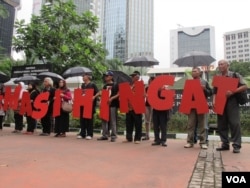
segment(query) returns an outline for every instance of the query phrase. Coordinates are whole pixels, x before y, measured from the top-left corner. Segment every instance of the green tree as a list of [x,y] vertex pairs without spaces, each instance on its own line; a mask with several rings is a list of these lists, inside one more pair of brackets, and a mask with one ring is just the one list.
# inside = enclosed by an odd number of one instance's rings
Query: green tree
[[230,65],[230,70],[236,72],[240,73],[243,77],[250,76],[250,62],[232,62]]
[[45,63],[50,62],[53,66],[53,71],[60,74],[68,68],[75,66],[85,66],[91,68],[94,72],[96,78],[105,70],[105,66],[103,64],[105,56],[105,51],[102,44],[98,41],[93,39],[92,35],[96,32],[98,25],[98,18],[88,11],[80,15],[77,14],[74,3],[71,0],[67,2],[63,2],[60,0],[54,0],[50,6],[44,6],[42,7],[40,16],[32,16],[30,24],[25,24],[23,20],[17,21],[15,25],[17,34],[13,40],[14,49],[18,52],[24,50],[26,57],[27,64],[33,64],[37,58]]

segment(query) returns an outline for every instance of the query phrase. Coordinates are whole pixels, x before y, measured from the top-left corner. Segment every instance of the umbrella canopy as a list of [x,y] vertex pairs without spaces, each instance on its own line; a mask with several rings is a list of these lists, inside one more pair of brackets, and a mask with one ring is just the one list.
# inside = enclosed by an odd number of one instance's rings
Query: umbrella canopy
[[121,71],[111,70],[113,73],[113,78],[114,82],[118,83],[117,84],[125,82],[127,82],[131,83],[132,81],[131,77],[123,72]]
[[14,82],[15,83],[24,82],[26,85],[31,82],[36,82],[40,80],[40,79],[35,76],[28,75],[26,76],[20,77],[15,79]]
[[53,81],[58,82],[61,80],[64,80],[64,78],[58,74],[51,72],[41,72],[43,73],[39,73],[37,76],[38,78],[42,80],[47,77],[50,77]]
[[4,83],[10,80],[10,79],[6,74],[1,71],[0,72],[0,83]]
[[66,70],[62,75],[64,78],[72,77],[77,76],[81,76],[85,73],[92,73],[92,69],[91,71],[89,68],[81,66],[75,66],[77,67],[72,67]]
[[126,66],[142,67],[149,67],[155,65],[159,65],[159,61],[150,56],[136,56],[134,57],[133,57],[127,60],[124,64]]
[[187,53],[183,56],[174,61],[174,64],[178,65],[180,67],[191,67],[204,66],[208,66],[213,62],[216,60],[210,55],[204,52],[200,51],[192,51]]

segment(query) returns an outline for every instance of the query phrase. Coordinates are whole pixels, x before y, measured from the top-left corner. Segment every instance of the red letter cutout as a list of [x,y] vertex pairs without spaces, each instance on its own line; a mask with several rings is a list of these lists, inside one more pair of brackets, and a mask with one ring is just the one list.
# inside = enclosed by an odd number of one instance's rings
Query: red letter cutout
[[[36,98],[34,102],[34,108],[38,110],[37,111],[33,111],[32,116],[35,119],[40,119],[45,116],[45,113],[46,115],[48,109],[48,105],[47,101],[49,96],[49,92],[45,92],[40,94],[36,97]],[[45,101],[47,102],[44,102]]]
[[73,112],[72,116],[75,117],[80,117],[80,107],[82,106],[84,107],[84,111],[82,115],[82,117],[90,119],[91,118],[92,118],[93,100],[92,101],[94,90],[92,89],[85,89],[85,92],[83,96],[82,94],[83,90],[79,88],[74,90],[74,99],[73,108]]
[[217,92],[215,100],[214,112],[221,115],[223,114],[225,105],[226,103],[226,93],[228,90],[233,91],[237,90],[238,80],[239,79],[235,78],[220,76],[214,76],[213,79],[212,86],[217,87]]
[[[173,106],[174,100],[174,96],[175,92],[176,91],[172,90],[161,89],[163,85],[171,85],[171,87],[174,83],[174,76],[164,75],[160,76],[157,76],[150,84],[147,93],[148,97],[148,101],[152,108],[153,108],[157,110],[167,110],[172,108]],[[160,92],[160,97],[164,97],[162,99],[160,98],[158,93],[160,88],[161,91]]]
[[129,83],[123,83],[119,84],[119,88],[120,104],[120,111],[124,113],[127,113],[129,109],[128,110],[128,105],[131,105],[136,114],[140,114],[145,113],[145,101],[144,90],[144,86],[143,81],[136,81],[134,84],[134,94]]
[[55,99],[53,105],[53,117],[60,116],[61,104],[61,96],[60,98],[61,90],[59,89],[58,88],[55,92]]
[[203,90],[201,86],[200,80],[186,80],[183,92],[183,96],[181,102],[179,110],[179,112],[187,114],[189,114],[191,109],[196,109],[197,113],[200,114],[204,114],[209,112],[207,101]]
[[9,109],[9,108],[15,110],[18,108],[19,99],[19,95],[21,90],[21,86],[18,85],[15,89],[13,94],[11,91],[11,87],[9,86],[5,87],[4,104],[4,109],[5,111]]
[[23,92],[22,98],[21,101],[21,106],[19,114],[22,115],[24,115],[26,112],[28,116],[31,116],[32,114],[32,108],[30,98],[30,94],[27,92]]
[[107,121],[109,121],[109,114],[110,116],[109,112],[110,113],[108,101],[109,99],[109,91],[104,89],[102,91],[101,99],[100,108],[100,112],[99,117],[104,120]]

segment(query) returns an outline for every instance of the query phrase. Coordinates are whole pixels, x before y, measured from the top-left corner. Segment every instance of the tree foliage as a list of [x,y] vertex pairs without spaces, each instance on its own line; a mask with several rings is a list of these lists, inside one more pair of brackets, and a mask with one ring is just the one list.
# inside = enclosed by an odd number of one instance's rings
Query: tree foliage
[[240,73],[243,77],[250,76],[250,62],[232,62],[230,65],[230,70],[236,72]]
[[27,64],[33,64],[37,58],[45,63],[50,62],[53,66],[53,71],[60,74],[68,68],[75,66],[85,66],[91,68],[97,75],[105,69],[103,65],[105,55],[105,51],[101,43],[93,39],[92,35],[96,32],[98,25],[98,18],[88,11],[78,15],[75,9],[76,7],[72,1],[64,2],[58,0],[54,0],[50,6],[44,6],[42,7],[40,16],[32,16],[30,24],[25,24],[23,20],[16,22],[15,26],[17,34],[13,40],[14,49],[18,52],[24,50],[25,54],[26,54]]

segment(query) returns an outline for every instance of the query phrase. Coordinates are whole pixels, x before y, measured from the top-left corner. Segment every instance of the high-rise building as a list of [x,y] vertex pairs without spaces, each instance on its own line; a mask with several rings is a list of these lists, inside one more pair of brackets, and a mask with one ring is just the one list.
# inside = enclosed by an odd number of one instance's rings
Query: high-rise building
[[129,58],[134,56],[143,55],[154,56],[153,31],[153,15],[154,7],[153,0],[104,0],[103,11],[103,25],[102,29],[103,35],[103,42],[108,52],[107,59],[117,58],[124,62]]
[[14,24],[16,16],[16,10],[20,8],[20,0],[1,0],[0,3],[8,12],[8,16],[5,18],[0,17],[0,47],[2,48],[0,52],[8,56],[11,56],[12,52],[12,39],[14,31]]
[[177,59],[181,57],[186,53],[192,51],[201,51],[205,52],[209,54],[213,57],[215,57],[215,31],[214,27],[210,26],[200,26],[196,27],[181,27],[177,29],[173,30],[170,31],[170,63],[172,67],[173,67],[177,66],[172,63]]
[[230,62],[234,61],[243,62],[250,62],[250,28],[246,29],[244,29],[235,31],[227,32],[224,35],[224,58],[228,60]]
[[[87,11],[91,11],[94,15],[98,17],[99,21],[99,26],[96,33],[94,35],[93,33],[93,38],[97,38],[96,39],[102,35],[100,28],[102,28],[102,22],[101,24],[102,18],[101,20],[102,14],[103,0],[73,0],[73,1],[76,6],[76,11],[80,16],[83,12]],[[33,0],[33,14],[38,16],[39,14],[40,16],[40,11],[42,7],[42,5],[48,5],[53,3],[53,0]],[[64,0],[66,1],[68,0]]]

